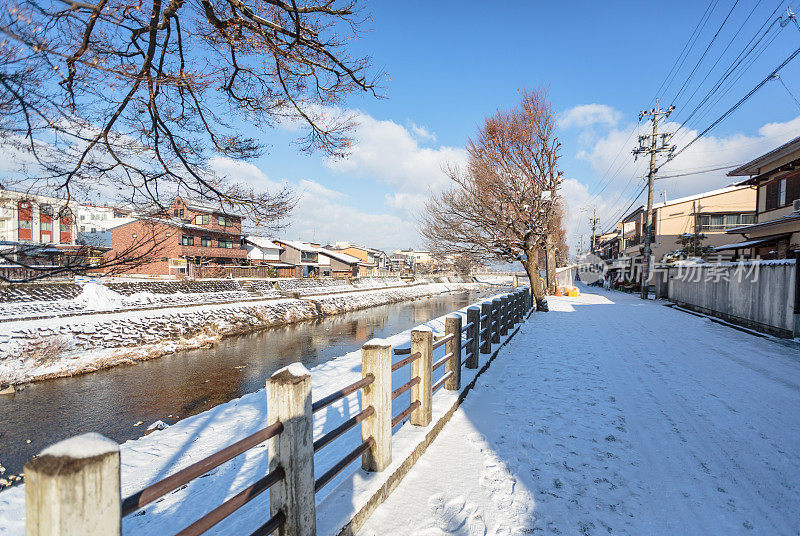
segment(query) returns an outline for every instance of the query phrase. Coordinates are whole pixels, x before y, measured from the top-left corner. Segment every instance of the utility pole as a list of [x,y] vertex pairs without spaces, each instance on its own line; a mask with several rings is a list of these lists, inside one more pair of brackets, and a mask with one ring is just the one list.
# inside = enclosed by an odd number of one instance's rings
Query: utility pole
[[599,220],[596,215],[596,207],[594,206],[592,207],[593,215],[589,220],[592,231],[591,240],[591,249],[590,253],[594,254],[596,247],[596,227]]
[[652,123],[652,134],[639,135],[639,147],[632,151],[636,159],[641,154],[650,153],[650,160],[648,178],[648,197],[646,213],[646,221],[645,240],[642,264],[641,285],[641,299],[648,299],[652,232],[652,213],[654,182],[657,170],[656,163],[656,157],[658,153],[665,152],[672,154],[675,150],[675,145],[667,145],[673,133],[659,133],[658,126],[660,117],[668,117],[674,109],[674,105],[665,110],[661,110],[659,106],[659,99],[656,97],[656,106],[650,110],[641,111],[638,119],[649,116]]

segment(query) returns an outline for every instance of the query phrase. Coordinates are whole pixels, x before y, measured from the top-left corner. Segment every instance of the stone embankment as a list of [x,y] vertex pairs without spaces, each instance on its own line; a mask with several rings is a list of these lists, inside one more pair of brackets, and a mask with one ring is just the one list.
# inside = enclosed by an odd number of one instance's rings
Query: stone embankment
[[[351,282],[344,280],[296,280],[239,282],[235,281],[122,283],[102,285],[91,283],[71,288],[67,285],[40,285],[53,288],[54,294],[48,294],[38,287],[27,294],[37,300],[5,302],[0,305],[0,383],[17,384],[36,380],[74,375],[158,357],[181,350],[211,345],[223,337],[313,318],[398,302],[465,288],[472,284],[460,282],[435,283],[423,282],[404,283],[400,280],[363,279]],[[25,295],[17,289],[15,299]],[[19,307],[28,307],[20,313]]]

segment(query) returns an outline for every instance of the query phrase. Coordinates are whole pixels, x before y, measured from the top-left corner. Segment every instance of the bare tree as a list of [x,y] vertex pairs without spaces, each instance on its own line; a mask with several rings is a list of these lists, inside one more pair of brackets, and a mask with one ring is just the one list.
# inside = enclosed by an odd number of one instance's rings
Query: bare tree
[[431,197],[421,218],[420,229],[431,250],[446,254],[462,254],[508,262],[521,261],[528,275],[532,291],[539,307],[543,307],[545,295],[539,271],[538,257],[552,228],[552,215],[557,203],[562,174],[558,167],[560,143],[555,135],[555,114],[544,89],[523,92],[519,106],[507,112],[498,112],[487,118],[475,137],[467,143],[468,161],[465,167],[449,166],[447,172],[453,183],[452,187]]
[[352,117],[339,111],[344,98],[355,91],[376,95],[377,76],[370,75],[371,57],[352,55],[352,43],[358,38],[366,18],[353,0],[68,0],[8,0],[0,15],[0,141],[8,154],[14,153],[26,166],[23,180],[4,179],[5,185],[68,199],[79,199],[104,191],[127,205],[163,208],[175,194],[215,200],[220,206],[246,215],[252,225],[279,228],[294,207],[295,195],[290,187],[263,192],[237,179],[215,173],[209,163],[213,156],[245,161],[262,154],[264,143],[242,130],[256,131],[284,122],[306,127],[299,148],[341,157],[351,144]]

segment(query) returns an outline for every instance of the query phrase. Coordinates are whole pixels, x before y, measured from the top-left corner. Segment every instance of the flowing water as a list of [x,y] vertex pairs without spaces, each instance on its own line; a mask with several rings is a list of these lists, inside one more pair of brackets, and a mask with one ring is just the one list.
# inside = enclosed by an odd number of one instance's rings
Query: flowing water
[[212,348],[184,351],[131,366],[122,366],[85,375],[34,383],[12,396],[0,396],[0,462],[12,475],[21,472],[25,462],[48,445],[65,438],[87,432],[98,432],[119,442],[142,436],[148,425],[159,419],[169,424],[264,387],[268,376],[282,366],[299,361],[309,368],[356,349],[373,337],[387,337],[472,303],[499,290],[462,291],[322,318],[223,339]]

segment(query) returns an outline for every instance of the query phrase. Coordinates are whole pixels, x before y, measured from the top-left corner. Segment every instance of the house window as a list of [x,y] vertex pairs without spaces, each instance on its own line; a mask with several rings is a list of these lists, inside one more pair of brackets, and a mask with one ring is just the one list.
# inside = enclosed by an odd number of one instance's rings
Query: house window
[[71,227],[69,223],[65,224],[63,223],[61,224],[60,225],[60,232],[63,233],[69,233],[71,229]]
[[317,262],[317,253],[313,252],[302,251],[301,254],[301,262],[313,263]]
[[131,233],[133,234],[131,235],[133,239],[135,239],[139,236],[135,233]]
[[43,231],[52,231],[52,222],[41,222],[40,225],[40,229]]
[[190,235],[183,235],[182,238],[182,245],[185,246],[193,246],[194,244],[194,237]]
[[174,209],[173,213],[174,217],[179,217],[179,211],[178,209]]
[[209,216],[208,214],[204,214],[202,215],[196,215],[195,218],[195,224],[198,225],[207,225],[209,222]]
[[748,225],[754,223],[755,216],[752,214],[705,214],[699,216],[700,231],[718,231],[737,227],[743,225]]
[[19,228],[22,229],[31,229],[32,224],[31,220],[19,220]]
[[773,181],[766,185],[765,208],[766,211],[784,207],[792,204],[794,200],[800,198],[800,173],[794,173]]
[[0,220],[0,230],[5,230],[6,226],[6,224],[5,220]]
[[168,232],[164,235],[168,238],[171,236],[171,233]]
[[212,247],[212,241],[210,237],[203,236],[202,238],[201,236],[201,246],[204,247]]

